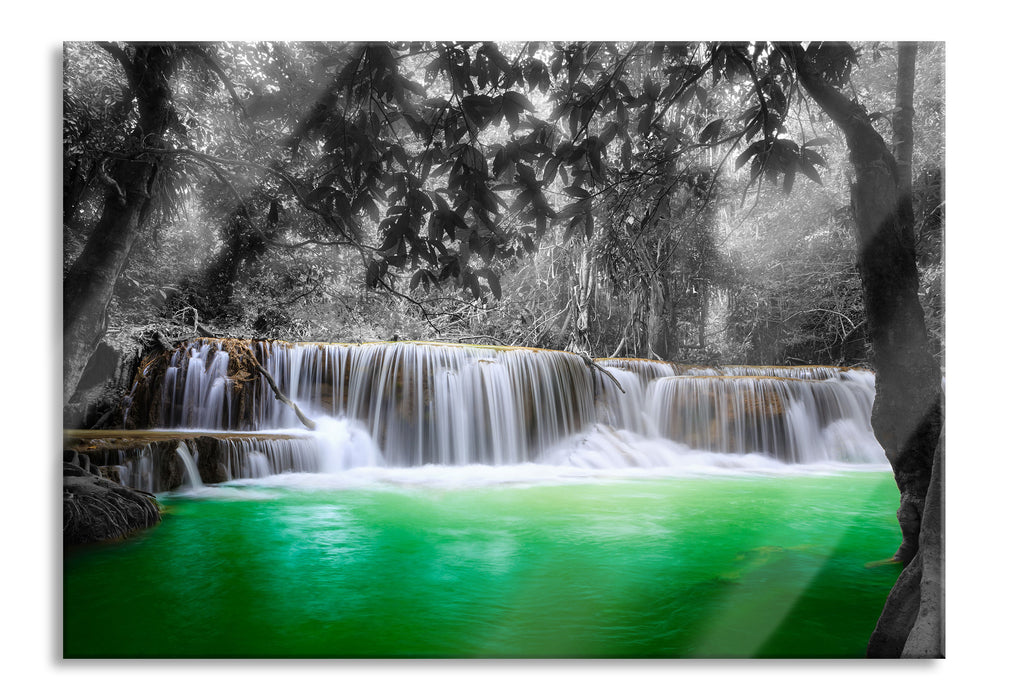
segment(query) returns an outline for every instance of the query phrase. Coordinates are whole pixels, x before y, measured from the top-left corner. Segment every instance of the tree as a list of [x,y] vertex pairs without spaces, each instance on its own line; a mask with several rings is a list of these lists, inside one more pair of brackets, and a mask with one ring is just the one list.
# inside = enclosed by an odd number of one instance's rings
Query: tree
[[917,552],[920,523],[935,453],[943,423],[943,399],[938,365],[929,353],[923,313],[918,297],[919,280],[915,257],[913,213],[895,158],[871,123],[865,109],[844,96],[807,50],[793,44],[785,49],[796,70],[799,81],[844,133],[856,178],[851,192],[859,241],[859,264],[876,369],[876,397],[873,410],[873,428],[892,466],[902,497],[898,516],[905,539],[894,557],[908,563]]
[[[70,399],[89,359],[103,336],[108,324],[107,311],[116,282],[130,254],[139,230],[150,214],[152,198],[158,186],[162,159],[156,156],[141,159],[116,159],[111,173],[103,175],[109,188],[101,215],[84,248],[64,279],[63,305],[64,311],[64,404]],[[132,99],[136,101],[137,117],[131,140],[155,150],[165,147],[165,134],[174,116],[170,80],[175,69],[176,51],[172,46],[156,45],[137,46],[130,52],[116,45],[107,45],[109,52],[119,61],[127,79]],[[69,202],[65,193],[64,203],[69,204],[77,199],[72,195]]]

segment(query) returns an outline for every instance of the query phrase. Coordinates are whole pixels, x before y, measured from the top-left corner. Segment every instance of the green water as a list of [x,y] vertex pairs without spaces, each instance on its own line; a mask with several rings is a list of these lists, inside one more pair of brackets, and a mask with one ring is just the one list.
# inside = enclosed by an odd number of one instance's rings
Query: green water
[[626,482],[452,489],[416,487],[298,489],[249,486],[220,488],[218,497],[168,499],[163,524],[130,541],[71,553],[64,561],[64,657],[861,657],[888,591],[899,573],[893,565],[866,569],[865,563],[890,557],[900,540],[894,516],[899,494],[888,471],[827,476],[657,479]]

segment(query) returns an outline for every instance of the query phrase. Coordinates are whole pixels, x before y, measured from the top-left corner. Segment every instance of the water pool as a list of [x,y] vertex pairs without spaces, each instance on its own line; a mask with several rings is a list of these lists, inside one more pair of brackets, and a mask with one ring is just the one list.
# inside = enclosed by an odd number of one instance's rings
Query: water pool
[[250,657],[860,657],[898,570],[895,566],[865,567],[867,562],[888,558],[901,541],[894,514],[900,496],[888,470],[768,476],[488,481],[467,476],[481,468],[460,467],[373,472],[356,479],[319,474],[284,475],[162,496],[166,511],[162,524],[128,541],[71,552],[64,558],[63,649],[64,657],[193,658]]

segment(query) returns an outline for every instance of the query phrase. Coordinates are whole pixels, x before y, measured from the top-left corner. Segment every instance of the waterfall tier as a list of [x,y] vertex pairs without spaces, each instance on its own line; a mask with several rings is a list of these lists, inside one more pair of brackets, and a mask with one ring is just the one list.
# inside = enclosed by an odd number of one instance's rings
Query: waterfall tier
[[[93,464],[102,465],[104,476],[129,487],[149,492],[163,492],[184,486],[263,477],[287,472],[320,471],[324,461],[326,443],[301,435],[239,433],[211,435],[172,431],[68,431],[65,436],[65,446],[88,456]],[[187,464],[183,454],[189,455],[193,464]],[[196,471],[194,480],[192,470],[194,466]]]
[[[397,466],[481,464],[506,465],[557,459],[558,450],[583,436],[607,430],[625,443],[633,437],[711,453],[755,453],[793,464],[818,462],[879,463],[884,460],[869,425],[875,377],[865,370],[831,367],[706,367],[632,358],[601,358],[593,364],[578,355],[557,351],[413,342],[334,344],[198,339],[147,359],[123,405],[126,429],[255,433],[221,440],[213,458],[222,465],[215,472],[199,459],[201,476],[208,482],[289,471],[314,471],[367,464]],[[292,408],[279,400],[257,365],[273,378],[279,391],[329,429],[293,440],[263,432],[299,432],[302,424]],[[613,453],[638,454],[631,447]]]

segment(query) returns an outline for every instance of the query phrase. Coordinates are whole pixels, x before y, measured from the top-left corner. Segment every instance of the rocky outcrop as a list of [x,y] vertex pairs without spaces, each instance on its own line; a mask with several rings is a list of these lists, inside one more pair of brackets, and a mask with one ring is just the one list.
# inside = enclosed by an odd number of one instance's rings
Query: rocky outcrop
[[141,529],[148,528],[160,522],[161,516],[157,502],[153,495],[128,488],[95,473],[99,470],[91,464],[87,457],[71,454],[71,461],[63,462],[63,543],[66,548],[88,543],[122,539]]
[[87,365],[74,393],[63,409],[63,428],[98,428],[113,424],[121,414],[120,402],[122,397],[130,388],[133,375],[145,349],[139,342],[134,342],[129,339],[119,339],[111,343],[103,341],[98,346]]

